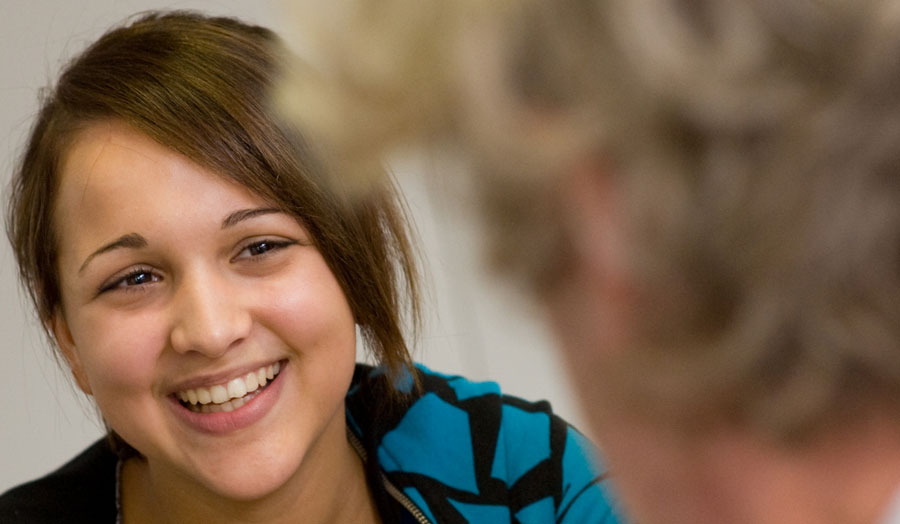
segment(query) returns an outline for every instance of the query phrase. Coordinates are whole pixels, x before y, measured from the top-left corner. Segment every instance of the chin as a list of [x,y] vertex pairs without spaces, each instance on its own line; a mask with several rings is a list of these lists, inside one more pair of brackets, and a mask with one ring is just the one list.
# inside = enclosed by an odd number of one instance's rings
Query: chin
[[289,483],[298,475],[307,453],[305,449],[288,450],[270,443],[266,451],[237,453],[233,454],[229,457],[207,458],[205,464],[197,464],[193,472],[187,474],[217,498],[236,501],[250,502],[268,497]]
[[241,502],[251,502],[266,498],[279,490],[289,482],[296,470],[284,464],[279,464],[274,467],[268,467],[260,464],[242,468],[227,474],[208,479],[207,488],[214,492],[220,497],[230,500]]

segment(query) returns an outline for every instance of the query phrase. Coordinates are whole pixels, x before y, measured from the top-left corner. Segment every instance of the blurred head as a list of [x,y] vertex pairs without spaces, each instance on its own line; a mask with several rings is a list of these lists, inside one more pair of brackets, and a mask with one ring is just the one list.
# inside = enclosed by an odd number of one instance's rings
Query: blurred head
[[[274,116],[267,102],[278,64],[286,57],[279,41],[269,30],[224,18],[210,18],[186,12],[150,13],[107,33],[65,67],[56,85],[43,96],[41,109],[13,179],[7,227],[24,284],[44,325],[49,328],[66,313],[60,275],[61,224],[72,217],[59,216],[60,176],[69,154],[106,128],[190,161],[196,170],[214,174],[225,185],[295,219],[309,237],[345,297],[353,319],[372,352],[393,377],[411,364],[402,328],[407,320],[414,326],[418,318],[417,274],[400,201],[390,180],[383,178],[366,196],[354,195],[322,175],[329,167],[313,153],[296,131]],[[153,187],[163,182],[149,177],[145,182]]]
[[[347,154],[370,154],[373,142],[383,151],[421,142],[461,144],[478,173],[475,183],[487,217],[494,265],[546,305],[598,435],[622,414],[643,417],[686,437],[724,425],[743,428],[783,443],[804,442],[828,427],[850,423],[862,405],[881,405],[895,412],[900,394],[900,148],[900,69],[900,9],[895,1],[772,2],[760,0],[577,0],[474,3],[395,1],[380,11],[362,4],[329,21],[344,28],[338,38],[327,21],[319,40],[332,67],[319,72],[321,85],[333,86],[334,112],[306,108],[316,82],[286,86],[284,108]],[[292,69],[304,77],[310,68],[298,65]]]

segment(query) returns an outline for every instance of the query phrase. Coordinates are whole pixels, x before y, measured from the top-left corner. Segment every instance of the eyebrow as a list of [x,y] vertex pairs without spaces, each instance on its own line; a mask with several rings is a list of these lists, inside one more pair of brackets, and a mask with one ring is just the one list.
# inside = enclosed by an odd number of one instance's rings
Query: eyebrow
[[258,216],[282,212],[281,210],[274,208],[254,208],[252,209],[244,209],[235,211],[229,214],[223,221],[221,227],[224,229],[232,227],[241,222]]
[[[101,247],[89,255],[79,269],[81,274],[91,261],[98,256],[116,249],[125,248],[137,249],[145,247],[149,244],[144,237],[136,233],[129,233]],[[238,210],[229,214],[223,221],[221,226],[222,230],[231,227],[243,221],[262,215],[277,213],[282,212],[276,208],[254,208]]]
[[79,273],[82,273],[87,266],[95,257],[113,250],[123,248],[130,248],[134,249],[146,247],[148,243],[144,237],[136,233],[129,233],[101,247],[89,255],[79,269]]

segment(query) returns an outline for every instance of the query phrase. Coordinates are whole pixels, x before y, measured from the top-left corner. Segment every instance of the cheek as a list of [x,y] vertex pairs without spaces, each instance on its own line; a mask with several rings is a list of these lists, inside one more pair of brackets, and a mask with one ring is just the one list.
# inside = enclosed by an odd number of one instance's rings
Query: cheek
[[[603,376],[616,350],[611,347],[614,342],[604,328],[609,323],[600,305],[594,302],[595,294],[587,292],[578,282],[565,282],[544,305],[568,373],[583,405],[592,419],[598,414],[599,408],[605,399],[605,392],[600,389],[609,384]],[[592,426],[596,425],[597,420],[591,420]]]
[[73,323],[72,333],[82,370],[89,383],[98,402],[120,395],[126,395],[135,391],[147,392],[152,385],[154,370],[166,340],[165,327],[156,315],[148,313],[129,315],[106,311],[101,315],[84,314]]
[[710,484],[702,474],[702,469],[697,462],[663,439],[646,438],[647,434],[654,435],[654,428],[647,428],[642,432],[625,430],[624,435],[612,436],[608,434],[602,438],[604,452],[612,471],[612,481],[628,514],[637,522],[648,524],[717,524],[723,522],[743,522],[739,517],[731,512],[729,508],[733,503],[724,499],[716,484]]
[[354,318],[339,286],[329,272],[320,278],[305,281],[306,285],[271,293],[265,317],[261,322],[267,324],[267,330],[276,336],[290,356],[296,378],[296,394],[305,400],[304,405],[319,407],[322,411],[310,411],[308,417],[328,417],[337,410],[342,410],[343,400],[350,385],[355,366],[356,347],[356,334]]
[[[295,353],[299,353],[302,358],[309,359],[325,356],[338,359],[340,355],[355,355],[355,323],[352,313],[340,287],[328,269],[304,273],[302,279],[294,279],[291,285],[272,286],[266,295],[268,299],[266,304],[265,323],[271,327]],[[304,284],[295,284],[299,280]]]
[[622,364],[630,356],[632,335],[631,323],[632,313],[630,292],[607,284],[607,280],[591,272],[583,265],[576,264],[544,298],[544,308],[564,359],[566,368],[591,424],[591,429],[595,432],[599,430],[610,409],[622,404],[628,400],[627,377],[622,373],[634,373]]

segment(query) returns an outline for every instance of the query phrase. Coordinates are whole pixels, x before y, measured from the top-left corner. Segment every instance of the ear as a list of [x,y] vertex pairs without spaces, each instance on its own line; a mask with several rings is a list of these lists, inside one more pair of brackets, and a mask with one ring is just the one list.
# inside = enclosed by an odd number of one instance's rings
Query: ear
[[79,358],[78,351],[73,338],[64,314],[58,307],[52,317],[49,323],[55,340],[69,366],[78,387],[86,394],[90,395],[92,392]]
[[627,249],[628,241],[627,227],[620,190],[608,164],[598,159],[586,159],[558,178],[557,187],[560,206],[560,217],[569,251],[566,272],[549,303],[554,325],[565,346],[581,346],[592,354],[601,346],[608,352],[621,350],[629,337],[634,293],[634,276],[629,265]]
[[574,254],[591,274],[611,284],[610,280],[627,279],[628,270],[626,255],[626,237],[622,212],[623,203],[609,166],[597,159],[590,159],[576,165],[567,176],[562,177],[560,184],[560,195],[563,205],[563,218]]

